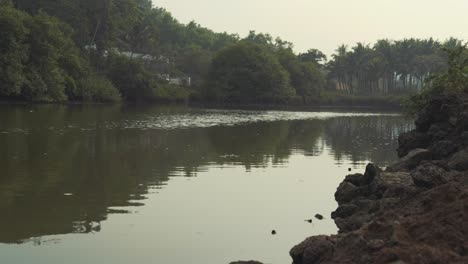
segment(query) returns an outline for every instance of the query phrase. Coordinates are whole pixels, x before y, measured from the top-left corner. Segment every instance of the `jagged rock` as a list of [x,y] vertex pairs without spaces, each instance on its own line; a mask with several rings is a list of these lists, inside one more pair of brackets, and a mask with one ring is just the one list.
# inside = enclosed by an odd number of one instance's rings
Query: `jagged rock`
[[466,111],[462,113],[458,119],[457,126],[460,131],[468,131],[468,111]]
[[451,157],[448,163],[449,167],[452,169],[460,171],[467,170],[468,170],[468,152],[466,149],[458,152]]
[[428,188],[432,188],[439,185],[446,183],[454,179],[448,174],[447,174],[446,170],[432,163],[433,162],[423,161],[420,166],[418,166],[412,173],[411,171],[411,176],[415,184],[420,187]]
[[405,190],[412,187],[414,185],[410,175],[408,172],[383,172],[377,176],[375,180],[370,187],[370,191],[374,196],[367,196],[370,198],[375,199],[390,198],[397,197],[397,195],[393,195],[390,193],[398,193],[399,190]]
[[405,186],[411,186],[413,183],[410,174],[407,172],[383,172],[378,175],[373,183],[371,187],[373,191],[377,196],[379,198],[383,197],[384,193],[390,188],[400,187]]
[[467,145],[468,147],[468,131],[465,131],[461,133],[460,138],[461,142],[460,142],[462,146],[466,147]]
[[305,241],[294,247],[290,251],[290,255],[293,260],[293,264],[308,264],[321,263],[327,260],[333,256],[335,242],[332,238],[325,236],[318,236],[314,237],[311,237],[305,240]]
[[356,186],[360,186],[364,184],[364,175],[362,174],[353,174],[351,175],[347,175],[344,181],[347,182],[348,182]]
[[411,150],[419,148],[427,148],[430,142],[430,137],[425,133],[423,133],[415,131],[409,131],[411,132],[404,133],[400,135],[398,139],[399,145],[398,149],[397,150],[398,155],[400,158],[406,156]]
[[339,186],[335,194],[335,199],[340,203],[345,203],[350,201],[354,198],[358,196],[359,196],[360,192],[359,188],[353,184],[348,182],[342,182]]
[[388,188],[388,187],[393,185],[408,186],[412,185],[410,174],[406,172],[382,172],[376,179],[376,184],[383,187]]
[[360,228],[371,219],[374,215],[373,213],[368,213],[368,212],[364,210],[364,212],[358,214],[354,214],[350,217],[349,217],[344,218],[338,217],[334,219],[335,223],[339,229],[339,233],[346,233],[357,230]]
[[400,161],[395,164],[388,167],[386,171],[392,172],[401,171],[408,171],[413,169],[418,166],[421,161],[426,160],[430,160],[432,156],[431,152],[429,150],[425,149],[415,149],[411,151],[406,155],[406,156],[400,159]]
[[385,242],[384,240],[380,239],[374,239],[367,241],[366,246],[373,250],[378,250],[384,247],[386,243]]
[[457,151],[458,146],[453,142],[449,140],[440,140],[442,141],[438,141],[431,146],[430,150],[432,154],[432,158],[438,159],[445,158]]
[[395,198],[404,199],[408,197],[410,197],[418,193],[420,189],[416,187],[418,186],[408,185],[391,185],[393,186],[389,186],[383,194],[382,198]]
[[415,122],[416,130],[422,132],[426,132],[433,123],[442,122],[447,121],[455,110],[449,106],[456,104],[459,100],[454,96],[443,96],[441,97],[437,97],[432,100],[418,115],[418,117]]
[[358,200],[353,201],[353,205],[354,204],[359,207],[358,208],[367,210],[367,212],[375,212],[378,208],[378,204],[375,200],[367,199],[360,199]]
[[354,212],[356,212],[359,208],[357,205],[353,204],[343,204],[339,206],[336,211],[332,212],[332,217],[333,219],[338,218],[343,218],[351,216]]
[[453,130],[452,126],[448,123],[438,123],[431,125],[431,126],[428,131],[427,134],[431,139],[431,141],[444,140],[442,139],[448,138],[448,136],[452,131]]
[[378,209],[382,210],[385,210],[393,207],[399,203],[401,199],[399,198],[383,198],[379,200],[380,208]]
[[368,164],[366,167],[365,173],[363,179],[362,177],[363,184],[370,184],[374,179],[381,171],[381,169],[377,167],[373,164]]

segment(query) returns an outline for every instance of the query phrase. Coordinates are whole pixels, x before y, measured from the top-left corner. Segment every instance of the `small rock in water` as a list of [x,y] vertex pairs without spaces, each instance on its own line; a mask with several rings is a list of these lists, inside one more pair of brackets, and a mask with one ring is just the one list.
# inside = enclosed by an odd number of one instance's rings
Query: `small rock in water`
[[324,218],[321,214],[317,214],[316,213],[315,218],[319,220],[323,220]]
[[351,172],[353,170],[350,168],[348,168],[348,171]]
[[272,235],[276,235],[277,234],[276,230],[272,230],[271,233]]

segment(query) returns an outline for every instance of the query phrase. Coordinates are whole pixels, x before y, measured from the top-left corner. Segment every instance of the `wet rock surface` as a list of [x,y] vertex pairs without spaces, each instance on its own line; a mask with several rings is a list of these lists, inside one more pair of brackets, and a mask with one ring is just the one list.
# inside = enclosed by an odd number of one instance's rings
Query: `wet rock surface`
[[318,236],[309,238],[291,249],[290,254],[295,264],[333,263],[461,263],[468,263],[468,105],[465,96],[453,95],[435,98],[419,115],[415,122],[416,130],[400,135],[398,153],[400,161],[383,170],[371,164],[367,166],[364,174],[348,175],[336,190],[335,198],[340,206],[331,215],[339,229],[339,234],[334,236]]

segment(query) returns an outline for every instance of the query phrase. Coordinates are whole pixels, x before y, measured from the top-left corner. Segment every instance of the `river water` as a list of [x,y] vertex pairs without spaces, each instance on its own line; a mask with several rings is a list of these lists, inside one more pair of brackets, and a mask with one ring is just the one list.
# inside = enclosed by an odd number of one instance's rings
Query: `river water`
[[[318,112],[221,110],[179,107],[91,106],[23,105],[0,105],[0,263],[10,264],[103,263],[219,264],[241,259],[246,260],[254,259],[273,264],[290,263],[288,252],[291,247],[312,235],[336,233],[337,229],[329,215],[337,206],[333,194],[351,167],[353,173],[362,172],[368,161],[384,166],[396,160],[397,134],[412,128],[412,122],[396,113],[328,111],[324,110]],[[313,217],[317,213],[326,217],[321,221]]]

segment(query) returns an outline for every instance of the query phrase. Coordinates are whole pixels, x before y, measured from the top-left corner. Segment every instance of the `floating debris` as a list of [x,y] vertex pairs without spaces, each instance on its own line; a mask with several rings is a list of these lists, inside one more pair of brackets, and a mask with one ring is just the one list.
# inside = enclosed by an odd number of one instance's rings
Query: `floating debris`
[[353,170],[350,168],[348,168],[348,171],[351,172]]
[[311,219],[307,219],[309,220],[305,220],[306,222],[311,223],[314,221]]
[[272,235],[276,235],[277,234],[276,230],[272,230],[271,233]]
[[321,214],[317,214],[316,213],[315,218],[319,220],[323,220],[324,218]]
[[73,193],[65,193],[62,195],[67,196],[73,196]]

